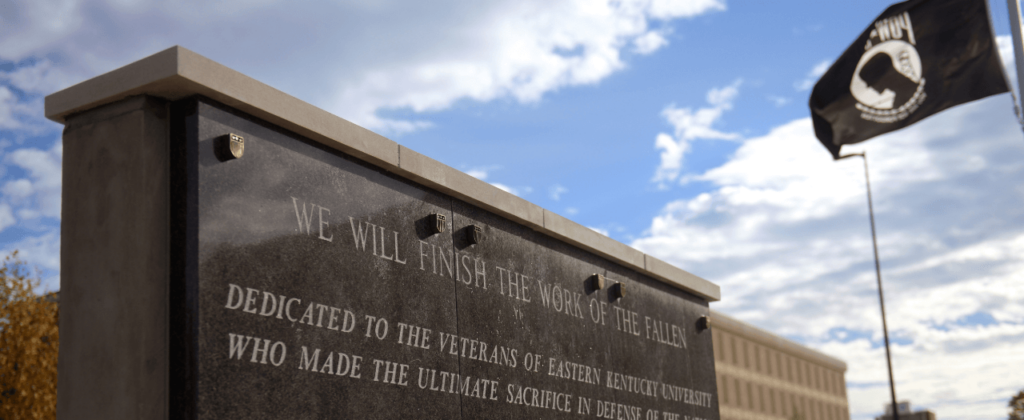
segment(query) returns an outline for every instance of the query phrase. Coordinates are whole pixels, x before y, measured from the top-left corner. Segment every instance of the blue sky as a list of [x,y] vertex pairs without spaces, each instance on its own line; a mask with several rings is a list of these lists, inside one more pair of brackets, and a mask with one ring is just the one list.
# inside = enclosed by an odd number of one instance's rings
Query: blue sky
[[[0,1],[0,250],[16,250],[42,270],[48,288],[59,286],[60,126],[42,118],[42,96],[174,45],[183,46],[356,123],[721,285],[723,300],[712,307],[847,361],[851,413],[858,420],[880,413],[887,389],[861,162],[834,162],[813,136],[806,106],[811,84],[886,5],[887,1],[549,0],[435,1],[242,2],[95,0]],[[1010,96],[1005,93],[942,113],[909,128],[851,148],[869,153],[899,396],[948,418],[1004,419],[1008,397],[1024,387],[1024,361],[1024,187],[1024,135],[1014,118]],[[1005,65],[1013,67],[1005,2],[989,2]]]

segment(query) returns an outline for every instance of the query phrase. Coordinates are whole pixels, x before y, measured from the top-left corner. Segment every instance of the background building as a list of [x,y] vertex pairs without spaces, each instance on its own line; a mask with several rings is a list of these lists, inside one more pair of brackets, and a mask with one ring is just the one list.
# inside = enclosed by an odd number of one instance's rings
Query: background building
[[844,362],[712,310],[712,328],[721,419],[726,420],[771,419],[833,420],[846,420],[850,418],[844,375],[847,367]]

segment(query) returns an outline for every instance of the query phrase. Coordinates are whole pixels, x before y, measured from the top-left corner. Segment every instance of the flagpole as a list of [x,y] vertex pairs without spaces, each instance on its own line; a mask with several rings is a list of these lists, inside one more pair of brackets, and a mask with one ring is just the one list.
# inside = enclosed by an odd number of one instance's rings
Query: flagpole
[[891,358],[889,338],[888,336],[883,292],[875,224],[867,158],[865,152],[843,155],[836,160],[839,160],[851,157],[858,156],[863,159],[870,219],[875,265],[883,328],[883,333],[885,344],[889,378],[892,404],[893,420],[899,420],[898,406],[896,396],[894,379]]
[[[1014,50],[1015,64],[1017,75],[1019,98],[1024,102],[1024,42],[1022,42],[1022,28],[1021,24],[1022,20],[1020,5],[1020,0],[1007,0],[1011,31]],[[1024,104],[1014,104],[1023,106]],[[1013,86],[1010,86],[1011,91]]]

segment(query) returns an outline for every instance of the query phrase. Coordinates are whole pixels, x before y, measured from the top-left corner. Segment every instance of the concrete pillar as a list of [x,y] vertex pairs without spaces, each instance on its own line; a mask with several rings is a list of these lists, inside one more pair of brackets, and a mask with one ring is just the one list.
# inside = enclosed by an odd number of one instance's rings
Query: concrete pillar
[[165,419],[168,415],[168,300],[170,257],[170,197],[169,114],[167,101],[145,96],[134,96],[67,117],[63,137],[64,150],[62,203],[60,340],[57,419]]

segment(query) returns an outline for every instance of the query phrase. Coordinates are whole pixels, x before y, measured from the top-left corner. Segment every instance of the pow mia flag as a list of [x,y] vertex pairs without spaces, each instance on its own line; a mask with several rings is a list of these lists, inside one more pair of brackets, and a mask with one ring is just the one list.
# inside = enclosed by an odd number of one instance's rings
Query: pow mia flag
[[879,135],[905,127],[953,106],[1008,91],[1007,85],[991,30],[986,0],[908,0],[891,6],[878,17],[841,56],[815,85],[810,98],[810,107],[816,136],[837,159],[842,145],[858,143]]

